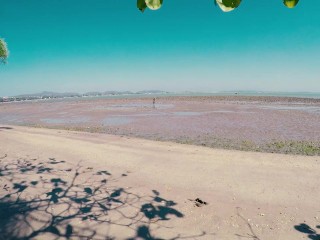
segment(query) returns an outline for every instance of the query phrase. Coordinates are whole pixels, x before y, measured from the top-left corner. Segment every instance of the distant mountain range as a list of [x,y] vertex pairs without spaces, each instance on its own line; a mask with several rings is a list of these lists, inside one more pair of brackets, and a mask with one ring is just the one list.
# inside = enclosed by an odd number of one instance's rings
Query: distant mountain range
[[11,96],[16,98],[33,97],[66,97],[77,96],[81,96],[81,94],[77,93],[65,92],[67,93],[61,93],[45,91],[44,92],[38,93],[28,94],[24,94],[13,96]]
[[169,94],[170,92],[158,90],[145,90],[136,92],[128,91],[116,91],[94,92],[89,92],[81,94],[80,93],[70,92],[61,93],[45,91],[40,93],[28,94],[24,94],[8,97],[0,97],[0,102],[15,101],[33,100],[38,99],[47,99],[58,98],[79,97],[84,97],[105,96],[115,96],[139,94],[143,95],[154,94]]
[[40,93],[29,94],[25,94],[14,96],[11,97],[54,97],[52,98],[59,97],[73,97],[80,96],[78,97],[87,96],[96,96],[115,95],[119,95],[138,94],[164,94],[169,93],[169,92],[158,90],[146,90],[142,91],[135,92],[127,91],[118,91],[92,92],[83,93],[83,94],[73,92],[69,92],[61,93],[45,91]]

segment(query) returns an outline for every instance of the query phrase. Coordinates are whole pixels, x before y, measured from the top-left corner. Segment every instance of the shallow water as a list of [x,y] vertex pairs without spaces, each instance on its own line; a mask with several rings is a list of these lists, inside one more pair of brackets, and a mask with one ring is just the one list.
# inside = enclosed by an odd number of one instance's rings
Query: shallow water
[[201,112],[174,112],[173,114],[177,116],[198,116],[204,114]]
[[40,119],[40,121],[48,124],[74,124],[85,123],[89,122],[90,118],[88,117],[75,117],[71,118],[44,118]]
[[0,115],[0,122],[3,123],[7,124],[14,123],[20,123],[24,122],[23,116],[22,118],[21,115],[15,114],[7,114],[5,115]]
[[314,106],[294,106],[276,105],[264,105],[266,106],[261,106],[262,109],[268,109],[275,110],[288,111],[292,110],[308,112],[313,113],[320,114],[320,107]]
[[172,108],[175,106],[172,104],[156,104],[154,107],[152,103],[127,103],[125,104],[115,104],[108,106],[97,106],[93,109],[98,110],[124,110],[129,109],[127,110],[142,109],[167,109]]
[[110,126],[112,126],[125,125],[130,123],[134,121],[133,120],[132,118],[129,118],[125,116],[120,117],[120,116],[118,117],[110,117],[106,118],[102,121],[103,125]]

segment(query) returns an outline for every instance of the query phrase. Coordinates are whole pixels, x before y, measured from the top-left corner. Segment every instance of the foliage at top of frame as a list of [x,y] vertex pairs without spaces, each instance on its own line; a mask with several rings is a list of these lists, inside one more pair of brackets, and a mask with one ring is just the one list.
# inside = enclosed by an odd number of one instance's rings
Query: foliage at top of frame
[[[143,12],[148,8],[152,10],[157,10],[162,7],[163,1],[164,0],[137,0],[137,8],[142,12]],[[225,12],[229,12],[234,10],[235,9],[240,6],[242,0],[214,0],[215,4],[220,7],[221,10]],[[293,8],[298,4],[299,0],[283,0],[283,4],[287,7],[289,8]]]

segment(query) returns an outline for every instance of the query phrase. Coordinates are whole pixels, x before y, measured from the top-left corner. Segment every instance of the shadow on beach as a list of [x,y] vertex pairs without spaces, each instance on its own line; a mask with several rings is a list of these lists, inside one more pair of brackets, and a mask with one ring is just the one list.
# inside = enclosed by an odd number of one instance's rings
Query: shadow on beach
[[[0,224],[1,240],[13,239],[17,240],[38,239],[117,239],[110,232],[111,227],[132,236],[129,240],[140,239],[159,239],[151,233],[165,228],[162,223],[173,218],[181,218],[185,216],[174,207],[178,204],[171,200],[164,199],[158,191],[152,189],[149,196],[143,196],[133,193],[133,189],[118,186],[120,179],[129,176],[125,173],[117,177],[106,170],[95,171],[90,167],[81,166],[81,163],[73,166],[64,161],[58,161],[54,157],[42,162],[36,159],[22,159],[10,160],[6,157],[1,160],[0,179]],[[178,234],[169,239],[185,239],[205,236],[206,232],[193,236],[187,236]]]
[[14,128],[10,127],[0,127],[0,131],[3,130],[12,130]]
[[[307,235],[308,239],[315,240],[320,240],[320,231],[318,231],[314,229],[308,225],[304,223],[299,224],[301,225],[297,225],[293,227],[298,231]],[[320,229],[320,225],[319,225],[317,226],[315,227],[319,229]]]

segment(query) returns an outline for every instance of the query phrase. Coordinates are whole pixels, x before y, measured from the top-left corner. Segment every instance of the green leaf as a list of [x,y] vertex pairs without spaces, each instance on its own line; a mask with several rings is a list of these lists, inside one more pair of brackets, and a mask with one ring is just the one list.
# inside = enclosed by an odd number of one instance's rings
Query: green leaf
[[298,4],[299,0],[284,0],[283,2],[285,3],[283,4],[289,8],[293,8]]
[[145,0],[137,0],[137,7],[141,12],[145,12],[144,11],[147,7]]
[[239,7],[240,3],[241,5],[241,0],[216,0],[216,2],[221,9],[222,11],[227,12],[231,11],[238,7]]
[[145,2],[148,8],[152,10],[156,10],[160,8],[162,6],[163,0],[145,0]]
[[7,46],[4,40],[0,39],[0,62],[5,63],[6,63],[6,59],[8,58],[9,53],[7,47]]
[[227,7],[236,8],[240,5],[241,1],[242,0],[222,0],[223,4]]

